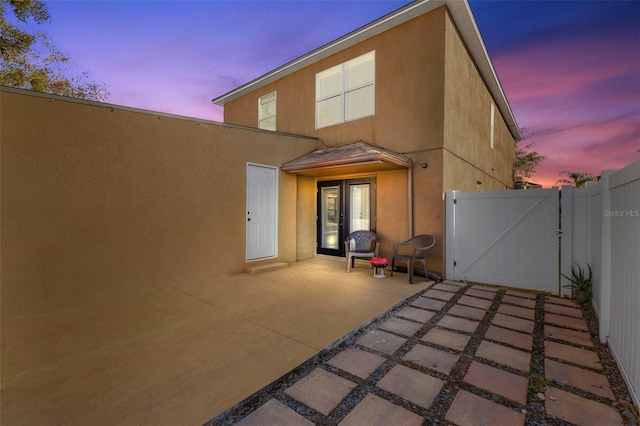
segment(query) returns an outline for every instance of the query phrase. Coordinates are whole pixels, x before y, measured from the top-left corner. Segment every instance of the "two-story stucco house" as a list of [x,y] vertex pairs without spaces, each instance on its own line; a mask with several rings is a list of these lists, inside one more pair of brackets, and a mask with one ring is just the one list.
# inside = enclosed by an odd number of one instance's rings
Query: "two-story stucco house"
[[281,171],[297,174],[297,259],[304,259],[319,253],[344,256],[343,239],[349,232],[362,228],[375,230],[380,237],[382,254],[389,257],[393,243],[421,233],[434,234],[438,242],[431,254],[430,269],[442,273],[444,253],[444,192],[448,190],[500,190],[513,187],[514,148],[521,135],[467,2],[459,0],[425,0],[414,2],[272,71],[213,100],[216,104],[224,106],[224,122],[319,138],[318,150],[281,166]]

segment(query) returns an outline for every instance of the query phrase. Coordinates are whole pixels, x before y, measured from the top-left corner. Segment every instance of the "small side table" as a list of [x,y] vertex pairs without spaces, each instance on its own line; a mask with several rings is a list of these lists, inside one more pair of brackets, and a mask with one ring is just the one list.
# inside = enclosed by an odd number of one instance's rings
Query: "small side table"
[[384,273],[384,269],[389,265],[389,261],[387,258],[379,257],[375,257],[371,259],[371,263],[374,268],[374,275],[372,275],[376,278],[386,278],[386,275]]

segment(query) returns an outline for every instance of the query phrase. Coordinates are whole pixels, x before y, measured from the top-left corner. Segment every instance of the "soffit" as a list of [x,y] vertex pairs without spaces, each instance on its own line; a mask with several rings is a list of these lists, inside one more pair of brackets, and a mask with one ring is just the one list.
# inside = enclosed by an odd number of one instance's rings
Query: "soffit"
[[282,165],[281,169],[288,173],[317,177],[338,174],[347,174],[383,171],[413,167],[413,163],[406,156],[368,144],[362,141],[346,145],[324,148],[312,152]]

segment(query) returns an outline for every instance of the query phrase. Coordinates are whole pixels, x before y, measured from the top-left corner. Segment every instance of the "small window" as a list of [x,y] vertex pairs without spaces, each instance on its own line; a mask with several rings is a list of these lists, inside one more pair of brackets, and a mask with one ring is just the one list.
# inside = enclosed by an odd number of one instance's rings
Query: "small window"
[[276,130],[276,91],[269,94],[261,97],[260,97],[258,101],[258,127],[262,129],[274,131]]
[[495,107],[493,103],[491,103],[490,116],[490,145],[491,149],[494,149],[495,131]]
[[321,128],[369,116],[374,115],[375,95],[375,50],[346,62],[316,74],[316,128]]

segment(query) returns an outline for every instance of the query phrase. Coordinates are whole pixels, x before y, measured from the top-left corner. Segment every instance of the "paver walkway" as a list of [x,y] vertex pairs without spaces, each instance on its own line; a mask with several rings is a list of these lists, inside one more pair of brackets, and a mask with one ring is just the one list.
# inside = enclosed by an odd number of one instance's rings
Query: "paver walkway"
[[[509,289],[444,281],[434,285],[371,322],[241,403],[212,420],[207,425],[390,425],[454,424],[459,425],[611,425],[634,424],[639,420],[631,410],[627,390],[620,385],[619,372],[609,363],[601,363],[599,353],[607,349],[597,341],[595,318],[586,319],[581,308],[571,300]],[[618,380],[608,380],[615,374]]]

